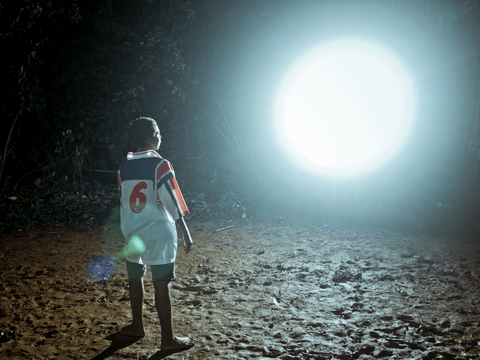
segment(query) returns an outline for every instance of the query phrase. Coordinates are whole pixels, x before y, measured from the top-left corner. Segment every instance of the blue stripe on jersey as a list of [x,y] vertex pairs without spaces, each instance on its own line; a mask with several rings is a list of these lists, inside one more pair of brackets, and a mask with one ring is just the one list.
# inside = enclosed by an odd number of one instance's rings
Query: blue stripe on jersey
[[135,159],[129,160],[123,164],[120,168],[120,175],[121,181],[134,180],[150,180],[155,183],[156,168],[163,159],[159,158],[141,158],[139,159]]
[[167,181],[174,177],[173,173],[171,172],[169,172],[160,179],[157,184],[157,188],[159,188],[163,185],[166,185]]
[[168,184],[168,180],[169,180],[175,177],[174,176],[172,172],[170,171],[160,179],[157,183],[158,190],[161,186],[165,186],[171,198],[175,205],[177,212],[177,216],[181,218],[182,215],[179,210],[180,208],[179,204],[177,202],[170,185]]

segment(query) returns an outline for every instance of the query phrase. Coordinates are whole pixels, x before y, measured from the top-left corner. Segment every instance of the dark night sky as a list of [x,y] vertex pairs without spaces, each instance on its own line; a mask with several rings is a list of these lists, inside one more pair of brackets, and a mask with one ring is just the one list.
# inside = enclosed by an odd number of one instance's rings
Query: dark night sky
[[[456,219],[471,224],[476,223],[476,178],[480,145],[474,135],[477,128],[480,91],[478,84],[479,1],[303,1],[232,1],[178,2],[176,9],[162,2],[155,14],[141,14],[143,7],[127,1],[111,3],[107,1],[94,6],[88,2],[79,2],[84,21],[77,24],[46,21],[37,32],[18,37],[29,47],[26,36],[38,37],[58,27],[77,28],[66,43],[62,32],[49,37],[56,45],[41,53],[48,67],[51,72],[55,59],[60,60],[58,69],[41,79],[49,71],[39,70],[41,89],[31,97],[38,102],[58,91],[45,108],[59,120],[42,123],[26,112],[13,133],[12,149],[18,147],[20,134],[37,133],[48,128],[53,139],[71,125],[58,123],[73,116],[72,126],[77,126],[81,119],[118,118],[116,125],[103,124],[92,132],[107,140],[104,146],[120,147],[121,137],[114,133],[122,130],[118,109],[108,108],[108,117],[100,113],[111,95],[151,82],[146,102],[126,97],[121,104],[131,112],[135,101],[138,111],[160,118],[166,136],[164,151],[168,157],[194,157],[209,153],[214,162],[212,169],[237,179],[248,172],[243,183],[245,193],[262,193],[261,204],[314,214],[334,215],[393,223],[406,216],[435,224],[456,213]],[[289,148],[274,139],[275,104],[282,79],[295,61],[312,47],[342,37],[366,38],[385,44],[397,54],[413,76],[417,91],[417,111],[414,131],[408,142],[398,154],[381,168],[357,178],[345,180],[321,178],[302,168],[289,155]],[[185,75],[172,75],[178,84],[185,84],[186,101],[169,100],[164,96],[172,89],[162,84],[172,74],[172,70],[159,71],[174,56],[166,50],[151,58],[131,39],[141,38],[155,27],[161,26],[161,33],[150,33],[177,47],[185,65],[191,68],[189,75],[198,83],[194,88]],[[18,97],[14,90],[3,97],[2,110],[13,123]],[[12,56],[4,76],[18,86],[18,63]],[[68,80],[47,92],[49,79],[60,73]],[[114,168],[120,152],[104,158],[103,168]],[[15,18],[4,6],[2,16],[6,23]],[[26,51],[17,51],[16,59],[25,61]],[[190,169],[192,177],[210,177]],[[98,58],[84,54],[98,54],[101,48],[108,49]],[[3,40],[13,47],[15,35]],[[96,66],[97,79],[87,71]],[[146,71],[140,66],[146,62],[153,67]],[[83,77],[92,82],[82,88]],[[70,103],[76,110],[65,114]],[[40,145],[53,147],[53,140]],[[81,46],[67,45],[77,40]],[[6,170],[15,168],[12,160]],[[6,138],[7,131],[2,131],[2,140]],[[225,135],[234,145],[226,144]],[[40,148],[38,158],[45,157]],[[80,41],[93,35],[88,42]],[[85,92],[90,85],[91,94]]]

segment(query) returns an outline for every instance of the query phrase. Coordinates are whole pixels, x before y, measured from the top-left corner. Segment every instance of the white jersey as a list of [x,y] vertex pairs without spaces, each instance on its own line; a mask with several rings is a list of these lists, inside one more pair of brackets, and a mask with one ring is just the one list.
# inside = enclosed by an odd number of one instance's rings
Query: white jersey
[[118,184],[121,191],[120,203],[121,225],[122,232],[128,244],[131,239],[138,236],[145,246],[145,252],[127,255],[126,260],[136,263],[151,265],[169,264],[175,261],[177,249],[177,234],[175,221],[181,217],[186,216],[189,212],[175,177],[174,170],[170,163],[153,150],[135,153],[128,153],[126,162],[120,166],[118,173]]

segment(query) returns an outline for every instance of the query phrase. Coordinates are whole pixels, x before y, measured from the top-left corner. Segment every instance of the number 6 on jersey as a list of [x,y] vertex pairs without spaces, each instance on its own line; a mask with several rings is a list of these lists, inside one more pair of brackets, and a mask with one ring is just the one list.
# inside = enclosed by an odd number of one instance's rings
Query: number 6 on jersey
[[130,196],[129,202],[130,208],[134,213],[139,213],[144,209],[146,205],[147,199],[145,194],[141,192],[142,189],[146,189],[147,188],[147,184],[146,183],[142,181],[135,186]]

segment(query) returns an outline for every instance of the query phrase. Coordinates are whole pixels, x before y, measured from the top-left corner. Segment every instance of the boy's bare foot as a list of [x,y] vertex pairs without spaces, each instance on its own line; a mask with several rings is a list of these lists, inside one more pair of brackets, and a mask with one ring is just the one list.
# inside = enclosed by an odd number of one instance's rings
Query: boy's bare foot
[[131,324],[127,326],[122,328],[119,332],[119,334],[124,336],[139,337],[143,337],[145,336],[145,332],[143,328],[135,328],[134,329],[133,324]]
[[167,343],[162,341],[161,350],[165,351],[184,350],[188,349],[194,346],[194,341],[191,339],[187,337],[178,337],[174,336],[172,341]]

